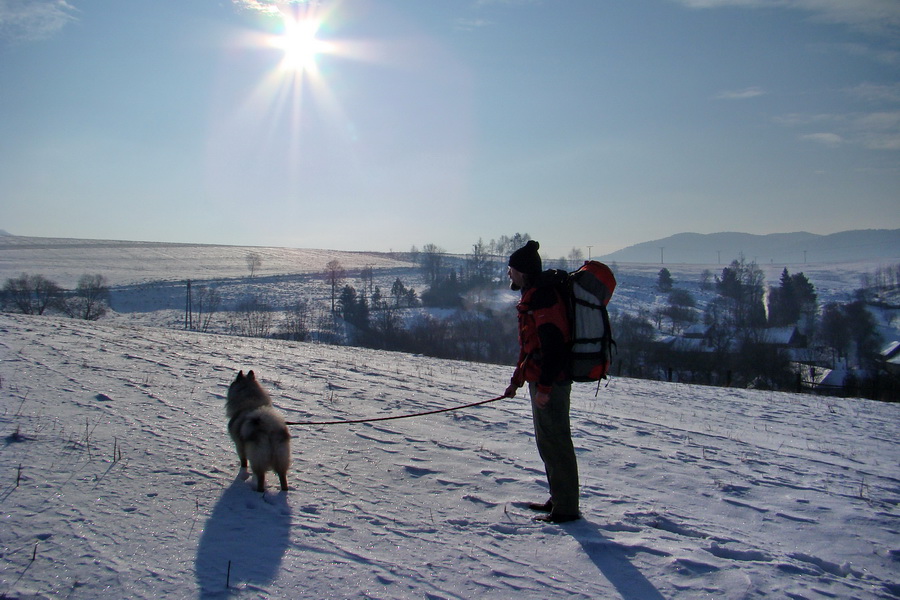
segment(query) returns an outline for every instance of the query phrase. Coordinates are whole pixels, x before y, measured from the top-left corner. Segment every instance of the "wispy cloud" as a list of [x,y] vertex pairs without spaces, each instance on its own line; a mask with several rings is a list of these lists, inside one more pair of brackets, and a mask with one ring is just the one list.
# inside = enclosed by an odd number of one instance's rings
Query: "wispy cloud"
[[886,84],[875,84],[867,82],[849,89],[848,93],[867,102],[894,104],[900,105],[900,83]]
[[0,0],[0,38],[10,41],[34,41],[48,38],[54,35],[69,23],[75,20],[76,8],[64,0]]
[[773,118],[776,123],[789,127],[799,127],[822,123],[832,123],[836,121],[842,121],[845,119],[837,115],[827,114],[790,113]]
[[[900,65],[900,50],[896,50],[885,45],[870,45],[858,43],[816,43],[808,45],[810,49],[822,53],[839,53],[855,57],[861,57],[882,64],[890,66],[895,66]],[[898,35],[900,35],[900,28],[898,28]]]
[[699,9],[732,8],[736,7],[753,8],[781,8],[805,11],[818,20],[851,26],[856,29],[879,34],[896,34],[900,29],[900,3],[896,0],[671,0],[689,7]]
[[722,100],[741,100],[748,99],[765,95],[766,92],[762,89],[758,87],[749,87],[741,90],[727,90],[716,94],[715,99]]
[[856,121],[857,128],[860,133],[861,143],[867,148],[875,150],[884,150],[895,151],[900,150],[900,111],[884,112],[872,113],[859,117]]
[[815,142],[830,147],[837,147],[843,144],[846,141],[839,135],[834,133],[824,132],[816,133],[801,135],[799,139]]
[[243,9],[269,14],[279,14],[281,7],[309,4],[314,5],[318,5],[321,0],[232,0],[233,4]]
[[475,0],[475,6],[500,5],[534,5],[543,3],[543,0]]
[[813,142],[834,148],[839,146],[850,145],[878,151],[900,151],[900,111],[880,111],[849,114],[817,114],[813,115],[791,114],[776,118],[776,122],[787,127],[813,130],[806,133],[800,133],[799,139]]
[[486,19],[474,18],[472,19],[460,18],[456,20],[454,25],[457,30],[466,31],[473,31],[490,26],[492,23]]

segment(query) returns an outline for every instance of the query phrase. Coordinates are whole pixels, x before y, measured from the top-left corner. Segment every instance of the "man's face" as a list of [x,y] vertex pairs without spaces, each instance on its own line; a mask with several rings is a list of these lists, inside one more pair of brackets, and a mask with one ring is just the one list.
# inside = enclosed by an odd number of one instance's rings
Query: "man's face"
[[511,281],[510,288],[515,291],[519,291],[525,287],[525,277],[523,273],[514,268],[510,266],[508,270],[508,274]]

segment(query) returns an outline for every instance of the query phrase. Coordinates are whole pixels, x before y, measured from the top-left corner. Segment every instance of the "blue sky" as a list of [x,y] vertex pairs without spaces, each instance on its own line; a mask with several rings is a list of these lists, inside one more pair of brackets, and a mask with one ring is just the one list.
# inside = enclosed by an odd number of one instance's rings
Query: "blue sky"
[[[541,241],[544,255],[558,258],[576,246],[597,255],[681,232],[828,233],[850,229],[900,228],[900,3],[896,0],[331,0],[285,3],[260,0],[0,0],[0,228],[19,235],[388,251],[432,243],[453,252],[466,252],[476,242],[524,231]],[[308,63],[287,65],[280,41],[289,22],[315,17],[318,53]]]

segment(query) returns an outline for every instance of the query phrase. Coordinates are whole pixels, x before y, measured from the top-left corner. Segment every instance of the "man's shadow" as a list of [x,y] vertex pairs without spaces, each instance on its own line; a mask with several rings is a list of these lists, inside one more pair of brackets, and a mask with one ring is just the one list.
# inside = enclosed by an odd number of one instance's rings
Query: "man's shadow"
[[206,523],[199,542],[195,563],[195,573],[201,599],[228,598],[239,586],[248,585],[265,587],[274,581],[289,543],[291,522],[291,510],[285,493],[257,493],[240,475],[223,493]]
[[[565,527],[566,531],[581,544],[586,554],[597,567],[603,576],[612,584],[623,600],[666,600],[653,585],[632,563],[629,555],[635,554],[604,536],[598,526],[585,520],[580,520]],[[646,550],[651,553],[667,556],[666,552]]]

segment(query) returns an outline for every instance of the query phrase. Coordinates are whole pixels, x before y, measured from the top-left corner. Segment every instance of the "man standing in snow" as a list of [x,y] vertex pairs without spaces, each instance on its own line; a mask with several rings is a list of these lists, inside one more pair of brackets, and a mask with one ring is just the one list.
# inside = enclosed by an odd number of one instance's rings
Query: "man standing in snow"
[[572,440],[569,415],[571,382],[566,371],[567,345],[570,335],[566,306],[557,289],[559,275],[553,271],[543,272],[538,242],[531,240],[511,255],[508,264],[512,290],[521,291],[521,299],[517,306],[519,327],[520,353],[516,368],[504,396],[511,397],[527,382],[529,386],[537,447],[545,467],[551,498],[545,503],[531,503],[528,508],[545,513],[536,519],[547,522],[562,523],[579,519],[579,486],[577,462]]

